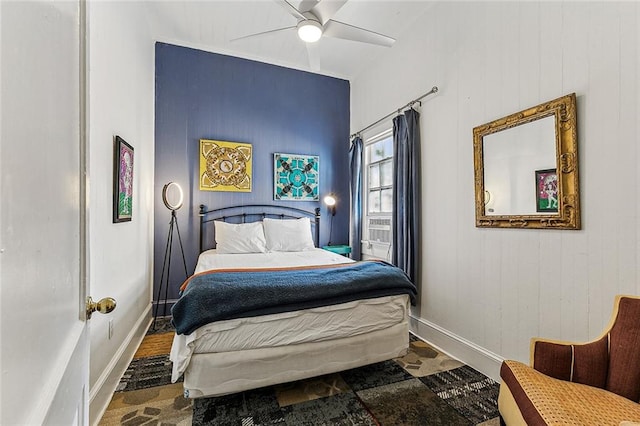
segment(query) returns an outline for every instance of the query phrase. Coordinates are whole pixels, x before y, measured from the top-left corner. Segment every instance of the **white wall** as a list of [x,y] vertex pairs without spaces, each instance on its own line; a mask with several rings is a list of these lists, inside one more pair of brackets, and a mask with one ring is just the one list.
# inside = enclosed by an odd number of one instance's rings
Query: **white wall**
[[[638,278],[640,161],[638,157],[640,74],[640,4],[603,2],[574,3],[546,2],[442,2],[429,9],[396,45],[378,59],[377,64],[352,80],[352,131],[356,131],[437,85],[441,91],[423,101],[422,114],[423,216],[421,302],[414,326],[444,348],[496,378],[500,357],[528,361],[530,337],[536,336],[583,341],[598,336],[608,321],[615,293],[640,294]],[[572,92],[577,94],[579,152],[583,229],[579,231],[478,229],[474,223],[473,127]],[[472,356],[473,352],[491,360],[487,365]]]
[[[117,299],[117,307],[110,315],[94,315],[90,323],[91,339],[91,353],[90,380],[93,418],[113,391],[113,379],[119,379],[122,372],[117,370],[128,363],[129,352],[148,324],[151,295],[153,234],[154,106],[154,42],[151,37],[144,2],[91,2],[89,6],[90,114],[90,288],[94,300],[107,296]],[[113,164],[113,137],[117,134],[135,148],[133,218],[131,222],[112,224]],[[108,322],[111,318],[114,324],[113,338],[108,339]]]

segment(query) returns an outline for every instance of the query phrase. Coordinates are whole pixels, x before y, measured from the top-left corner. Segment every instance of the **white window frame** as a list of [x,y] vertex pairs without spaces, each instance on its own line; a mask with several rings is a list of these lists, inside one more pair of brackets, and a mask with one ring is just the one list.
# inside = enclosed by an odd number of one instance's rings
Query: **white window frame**
[[[390,226],[390,242],[373,241],[369,239],[369,219],[389,219],[389,224],[391,224],[391,219],[392,213],[369,213],[369,163],[366,153],[369,146],[393,135],[393,129],[389,128],[381,132],[364,140],[363,147],[363,191],[362,198],[363,202],[362,219],[362,238],[361,251],[363,259],[379,259],[391,261],[391,242],[393,239],[392,229]],[[394,175],[393,164],[392,160],[392,175]],[[393,159],[394,151],[391,158]]]

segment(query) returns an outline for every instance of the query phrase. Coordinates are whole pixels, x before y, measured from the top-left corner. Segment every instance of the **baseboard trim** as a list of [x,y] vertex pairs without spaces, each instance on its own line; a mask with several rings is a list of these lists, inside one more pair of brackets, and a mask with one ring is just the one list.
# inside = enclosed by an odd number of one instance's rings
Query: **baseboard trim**
[[152,316],[156,314],[157,311],[158,318],[159,317],[171,314],[171,310],[173,306],[179,299],[169,299],[162,301],[152,301]]
[[412,316],[410,319],[410,329],[412,333],[431,344],[437,349],[456,359],[461,361],[496,381],[499,382],[500,378],[499,372],[501,363],[504,359],[492,352],[466,339],[451,332],[436,324],[422,318],[417,318]]
[[136,351],[143,339],[152,320],[150,304],[143,312],[130,332],[127,336],[110,362],[91,389],[89,395],[89,424],[93,425],[97,425],[102,417],[120,380],[130,363]]

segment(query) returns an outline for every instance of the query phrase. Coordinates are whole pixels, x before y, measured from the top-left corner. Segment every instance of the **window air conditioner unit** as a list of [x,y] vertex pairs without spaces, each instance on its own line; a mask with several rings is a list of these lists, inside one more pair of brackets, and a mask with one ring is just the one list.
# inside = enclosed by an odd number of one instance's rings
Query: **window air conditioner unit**
[[391,217],[383,218],[377,217],[375,218],[368,218],[368,239],[370,242],[391,243]]

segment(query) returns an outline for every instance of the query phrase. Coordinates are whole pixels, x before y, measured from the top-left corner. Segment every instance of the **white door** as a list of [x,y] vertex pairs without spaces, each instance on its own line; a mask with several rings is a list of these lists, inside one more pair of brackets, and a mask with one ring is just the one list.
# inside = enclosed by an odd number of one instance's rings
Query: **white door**
[[88,333],[84,312],[86,290],[86,192],[85,167],[86,163],[85,84],[85,6],[82,1],[62,1],[14,2],[0,1],[0,262],[1,385],[0,425],[86,424],[88,420],[88,364],[89,356]]

